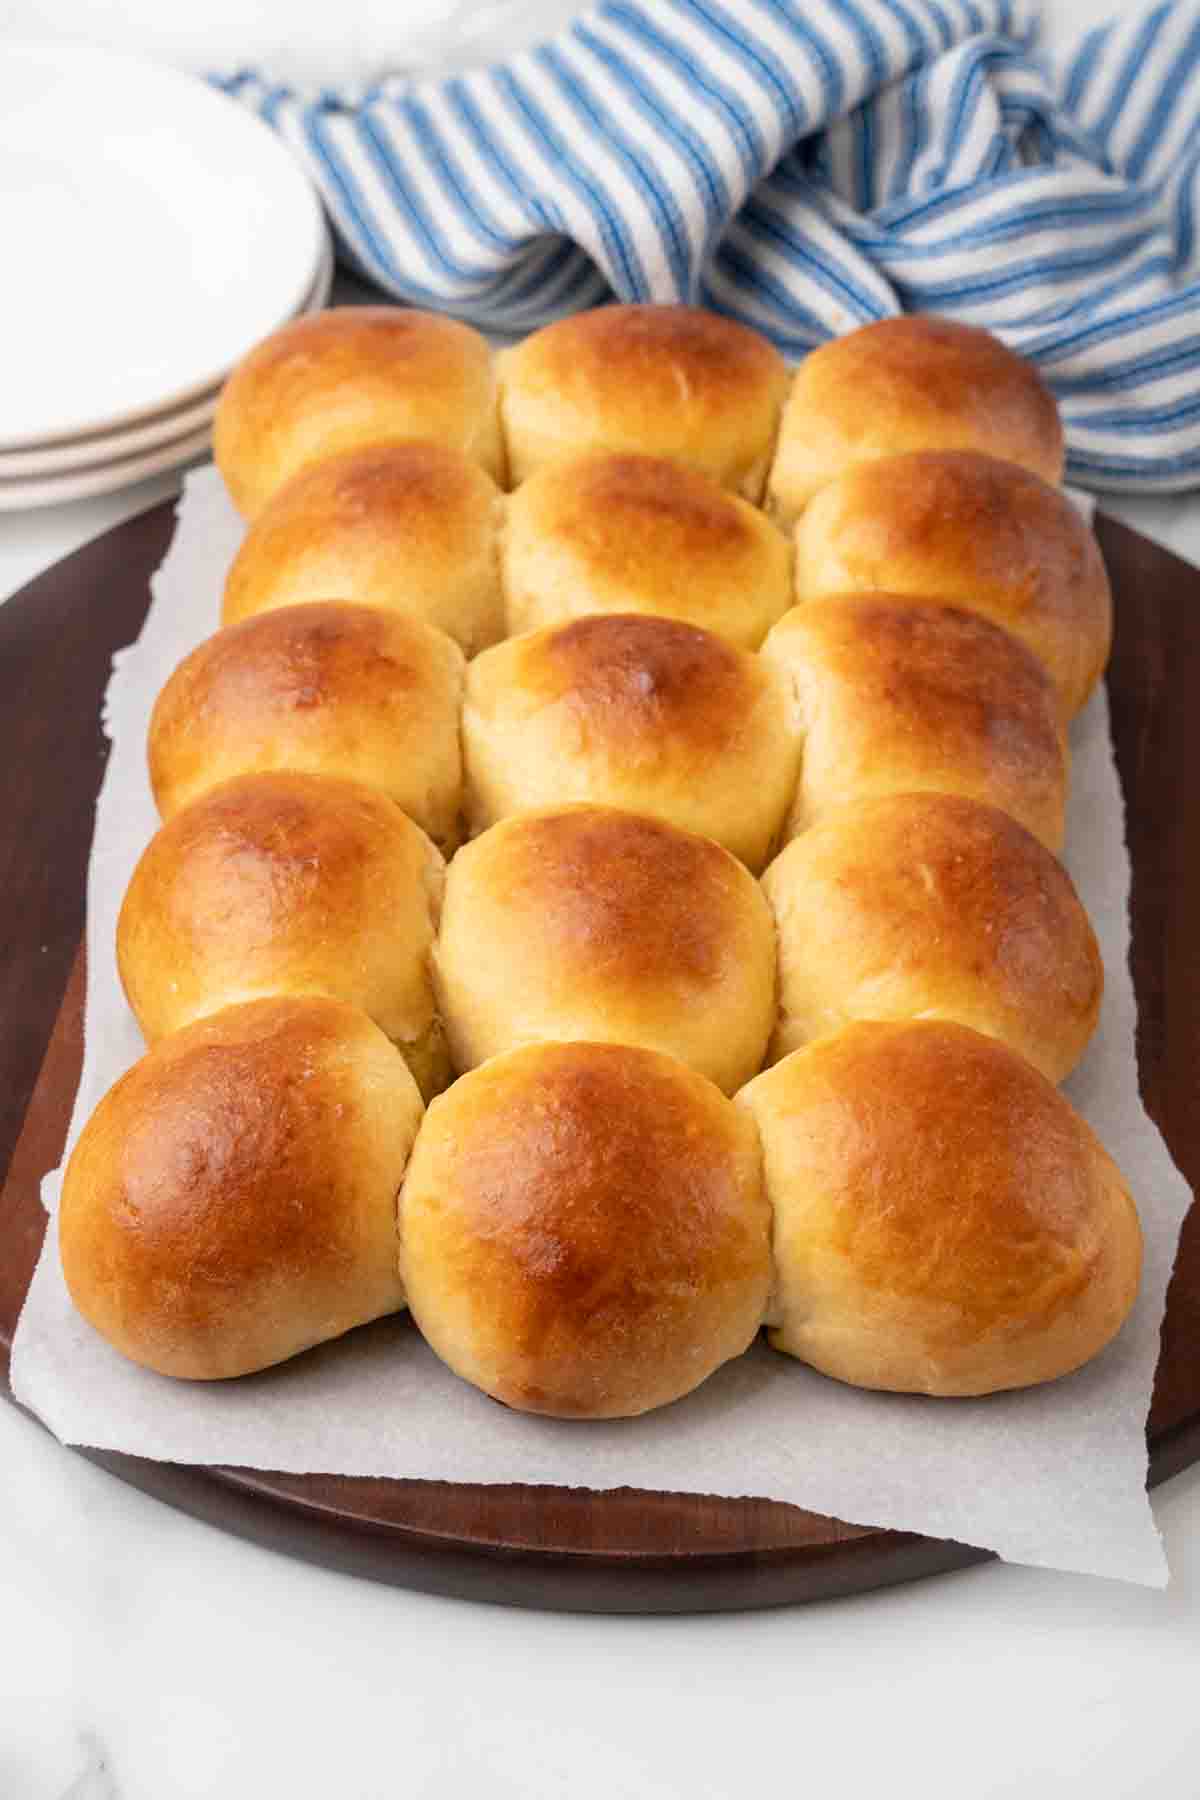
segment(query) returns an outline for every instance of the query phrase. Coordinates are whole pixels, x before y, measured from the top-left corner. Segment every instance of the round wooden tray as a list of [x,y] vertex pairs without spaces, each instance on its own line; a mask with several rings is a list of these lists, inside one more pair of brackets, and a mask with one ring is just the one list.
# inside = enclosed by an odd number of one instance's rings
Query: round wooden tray
[[[107,1454],[87,1453],[133,1485],[216,1525],[298,1557],[413,1588],[511,1604],[611,1612],[680,1612],[769,1606],[852,1593],[962,1566],[986,1554],[962,1545],[844,1524],[772,1501],[640,1492],[451,1485],[184,1467]],[[111,532],[52,569],[0,608],[0,760],[7,788],[0,845],[0,1134],[0,1373],[43,1236],[38,1179],[58,1162],[80,1067],[84,878],[95,800],[107,752],[98,717],[113,650],[135,638],[149,601],[148,581],[170,541],[174,510],[168,502]],[[1200,573],[1122,527],[1102,518],[1097,526],[1117,597],[1117,640],[1108,679],[1134,872],[1132,961],[1139,1005],[1139,1059],[1142,1094],[1193,1188],[1200,1173],[1200,1111],[1193,1100],[1200,1050],[1200,825],[1188,784],[1200,761]],[[1171,1288],[1150,1423],[1151,1479],[1158,1482],[1200,1457],[1200,1209],[1192,1208]]]

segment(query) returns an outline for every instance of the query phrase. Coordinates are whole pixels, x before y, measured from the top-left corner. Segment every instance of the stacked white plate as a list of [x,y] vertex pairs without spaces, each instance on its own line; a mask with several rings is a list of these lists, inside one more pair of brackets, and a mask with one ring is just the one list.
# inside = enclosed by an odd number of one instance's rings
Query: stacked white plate
[[207,451],[219,388],[233,365],[255,342],[296,315],[324,306],[332,278],[332,258],[320,204],[305,175],[270,129],[203,81],[128,57],[74,46],[0,48],[0,195],[5,237],[5,269],[0,281],[0,512],[100,494],[192,460]]

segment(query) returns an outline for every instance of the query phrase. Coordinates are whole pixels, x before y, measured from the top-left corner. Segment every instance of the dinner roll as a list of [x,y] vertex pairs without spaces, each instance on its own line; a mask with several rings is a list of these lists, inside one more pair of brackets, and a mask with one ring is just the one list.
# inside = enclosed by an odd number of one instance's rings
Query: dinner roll
[[241,777],[210,791],[163,825],[142,854],[124,898],[117,929],[118,968],[131,1008],[149,1042],[230,1004],[273,993],[322,994],[360,1006],[401,1049],[426,1097],[444,1086],[450,1072],[434,1006],[428,960],[440,907],[444,862],[432,842],[387,797],[356,783],[319,775],[279,772]]
[[419,1134],[400,1200],[401,1269],[413,1315],[433,1349],[459,1375],[514,1408],[561,1417],[599,1419],[639,1414],[685,1395],[752,1341],[763,1315],[769,1282],[768,1209],[763,1196],[759,1152],[751,1121],[703,1078],[667,1056],[624,1045],[579,1042],[531,1046],[495,1059],[460,1080],[432,1106]]
[[1023,644],[979,615],[944,606],[912,604],[889,594],[871,594],[808,603],[789,612],[770,633],[762,653],[791,679],[802,738],[801,773],[786,832],[790,838],[831,808],[872,795],[931,789],[970,796],[1006,810],[1055,851],[1063,840],[1068,752],[1050,679]]
[[497,549],[503,499],[485,471],[452,447],[421,441],[373,446],[336,455],[297,474],[275,493],[252,523],[228,572],[223,597],[224,623],[294,603],[340,599],[415,617],[448,633],[469,656],[503,636],[504,624]]
[[88,1322],[125,1356],[161,1374],[194,1379],[228,1378],[262,1369],[404,1305],[397,1257],[396,1197],[422,1112],[420,1097],[403,1059],[363,1012],[329,999],[273,998],[227,1009],[161,1041],[130,1069],[104,1097],[84,1129],[66,1169],[58,1225],[62,1267],[73,1302]]
[[628,612],[669,616],[711,631],[739,647],[753,649],[792,602],[791,551],[786,539],[753,507],[691,471],[652,456],[601,453],[566,460],[547,467],[508,499],[502,558],[508,632],[522,632],[586,614]]
[[236,508],[252,519],[274,492],[301,469],[345,450],[411,439],[430,439],[462,451],[500,480],[503,468],[494,363],[486,339],[469,327],[446,316],[393,306],[346,306],[296,318],[260,342],[237,365],[221,390],[214,419],[213,454]]
[[625,614],[591,616],[508,640],[477,657],[468,670],[462,725],[469,823],[477,831],[514,812],[571,801],[591,801],[636,810],[715,839],[756,872],[762,867],[782,827],[797,778],[799,750],[785,682],[773,667],[710,633],[671,619]]
[[668,1052],[730,1090],[760,1067],[774,1018],[775,930],[761,888],[739,862],[716,843],[647,817],[610,808],[582,805],[513,815],[458,852],[448,871],[441,927],[434,952],[434,977],[454,1066],[461,1071],[500,1053],[540,1039],[620,1042]]
[[930,449],[978,451],[1024,466],[1051,483],[1062,479],[1065,443],[1055,400],[1034,366],[986,331],[934,316],[906,316],[882,319],[821,345],[802,361],[788,396],[768,485],[768,508],[781,522],[791,523],[820,489],[852,465],[879,456]]
[[959,795],[923,792],[869,797],[827,815],[791,843],[765,873],[762,884],[777,921],[780,1011],[770,1050],[773,1061],[855,1019],[948,1018],[1003,1040],[1054,1082],[1064,1078],[1080,1057],[1097,1023],[1103,985],[1103,965],[1091,925],[1063,866],[1023,827],[999,810]]
[[1112,632],[1111,594],[1099,547],[1076,507],[1061,491],[1020,467],[971,451],[930,451],[877,459],[853,466],[812,499],[796,530],[796,596],[800,602],[823,595],[887,588],[888,592],[953,604],[981,613],[1023,640],[1047,669],[1059,693],[1064,715],[1071,718],[1090,696],[1107,662]]
[[739,1097],[759,1123],[774,1226],[774,1276],[769,1335],[774,1346],[841,1380],[865,1387],[940,1395],[977,1395],[1054,1379],[1086,1363],[1115,1336],[1133,1304],[1140,1276],[1141,1236],[1137,1213],[1119,1172],[1089,1128],[1056,1089],[1008,1047],[958,1024],[918,1021],[856,1024],[796,1052],[753,1081]]
[[166,819],[209,789],[237,775],[283,769],[340,776],[380,789],[406,811],[445,850],[457,843],[462,800],[460,717],[464,659],[453,641],[417,620],[332,602],[287,608],[226,627],[201,644],[179,666],[158,695],[148,733],[149,775],[161,815]]
[[755,502],[760,499],[787,385],[788,367],[776,349],[755,331],[726,317],[690,305],[608,305],[568,316],[542,328],[498,357],[502,419],[512,484],[518,485],[551,460],[589,450],[636,451],[681,462]]

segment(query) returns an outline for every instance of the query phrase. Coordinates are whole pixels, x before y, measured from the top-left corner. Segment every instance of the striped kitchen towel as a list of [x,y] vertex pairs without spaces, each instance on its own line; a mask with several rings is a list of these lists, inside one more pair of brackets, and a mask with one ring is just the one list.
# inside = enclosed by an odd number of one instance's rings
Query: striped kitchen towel
[[1019,0],[606,0],[548,41],[489,69],[439,78],[390,77],[360,96],[302,95],[247,70],[217,83],[268,120],[303,161],[323,196],[346,261],[399,300],[449,311],[495,333],[518,333],[605,298],[697,301],[756,326],[795,357],[828,336],[896,311],[936,311],[991,329],[1038,364],[1057,393],[1068,433],[1068,479],[1092,489],[1173,490],[1200,483],[1200,3],[1178,0],[1092,31],[1056,63],[1037,51],[1037,16]]

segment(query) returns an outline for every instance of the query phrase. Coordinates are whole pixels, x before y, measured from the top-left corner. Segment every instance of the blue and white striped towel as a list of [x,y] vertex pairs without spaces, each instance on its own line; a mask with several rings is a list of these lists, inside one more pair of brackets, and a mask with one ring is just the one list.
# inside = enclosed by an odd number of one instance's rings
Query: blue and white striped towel
[[756,326],[794,356],[830,335],[895,311],[937,311],[989,328],[1038,363],[1057,393],[1068,432],[1070,481],[1093,489],[1172,490],[1200,484],[1200,3],[1178,0],[1091,32],[1056,66],[1036,50],[1037,21],[1020,0],[606,0],[549,41],[491,69],[438,79],[389,78],[360,97],[305,97],[246,71],[217,83],[267,118],[304,162],[324,197],[345,258],[371,281],[408,303],[448,310],[493,332],[518,333],[605,298],[697,301]]

